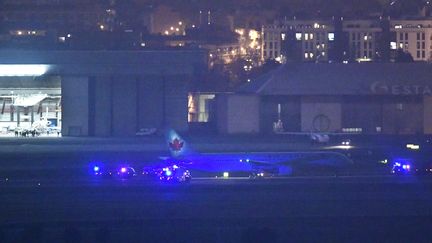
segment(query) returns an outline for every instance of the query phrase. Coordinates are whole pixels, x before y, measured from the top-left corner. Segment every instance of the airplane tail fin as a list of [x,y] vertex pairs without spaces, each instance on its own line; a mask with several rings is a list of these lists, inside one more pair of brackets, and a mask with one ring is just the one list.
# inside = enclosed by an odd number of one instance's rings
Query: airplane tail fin
[[172,157],[180,157],[185,156],[192,153],[192,151],[189,146],[187,142],[178,134],[174,131],[174,130],[170,129],[166,131],[166,142]]

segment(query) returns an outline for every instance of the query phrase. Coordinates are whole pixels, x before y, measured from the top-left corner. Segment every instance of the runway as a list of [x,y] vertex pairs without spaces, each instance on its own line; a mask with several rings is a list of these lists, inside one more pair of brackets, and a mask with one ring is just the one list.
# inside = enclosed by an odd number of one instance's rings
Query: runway
[[166,184],[135,178],[131,180],[99,180],[92,178],[85,178],[77,180],[48,179],[44,180],[18,180],[2,178],[0,184],[0,203],[1,227],[0,234],[6,242],[28,241],[29,237],[37,242],[61,242],[67,239],[77,239],[81,242],[164,242],[302,242],[309,241],[332,242],[336,241],[427,242],[432,236],[432,178],[427,177],[367,176],[324,177],[303,177],[251,180],[244,178],[230,179],[196,178],[189,184]]

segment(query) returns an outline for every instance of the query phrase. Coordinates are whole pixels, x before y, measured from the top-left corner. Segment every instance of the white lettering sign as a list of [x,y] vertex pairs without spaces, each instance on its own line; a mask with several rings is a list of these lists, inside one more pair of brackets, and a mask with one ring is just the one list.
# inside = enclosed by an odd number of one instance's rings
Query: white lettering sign
[[432,95],[432,90],[430,86],[426,85],[388,85],[384,83],[380,82],[374,82],[370,87],[372,93],[377,94],[381,94],[402,95]]

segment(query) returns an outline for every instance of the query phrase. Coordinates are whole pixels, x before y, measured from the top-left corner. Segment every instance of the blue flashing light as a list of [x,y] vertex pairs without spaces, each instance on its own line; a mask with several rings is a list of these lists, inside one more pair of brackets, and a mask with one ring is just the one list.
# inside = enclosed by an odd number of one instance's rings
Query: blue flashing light
[[251,161],[248,159],[246,159],[246,162],[249,163]]
[[120,170],[121,173],[126,173],[127,170],[126,167],[122,167]]
[[93,168],[94,172],[99,172],[100,171],[100,167],[98,166],[94,166]]

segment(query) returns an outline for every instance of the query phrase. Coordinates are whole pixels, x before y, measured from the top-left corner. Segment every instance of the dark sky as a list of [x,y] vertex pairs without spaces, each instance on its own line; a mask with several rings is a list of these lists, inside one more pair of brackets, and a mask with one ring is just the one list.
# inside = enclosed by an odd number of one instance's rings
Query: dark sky
[[[207,9],[227,11],[250,9],[261,9],[274,10],[279,12],[281,16],[286,15],[304,15],[307,17],[319,15],[324,17],[327,16],[336,16],[340,15],[357,17],[380,12],[398,14],[415,14],[421,6],[428,0],[341,0],[134,0],[143,3],[165,4],[170,5],[183,12],[198,11],[201,9]],[[390,5],[391,2],[396,2],[392,5]]]

